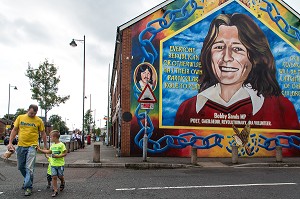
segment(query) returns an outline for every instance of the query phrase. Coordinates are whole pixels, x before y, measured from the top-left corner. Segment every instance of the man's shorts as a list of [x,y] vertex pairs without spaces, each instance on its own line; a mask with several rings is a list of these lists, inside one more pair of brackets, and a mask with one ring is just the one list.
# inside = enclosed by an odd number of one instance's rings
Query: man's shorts
[[52,176],[64,176],[64,166],[51,166],[51,172]]

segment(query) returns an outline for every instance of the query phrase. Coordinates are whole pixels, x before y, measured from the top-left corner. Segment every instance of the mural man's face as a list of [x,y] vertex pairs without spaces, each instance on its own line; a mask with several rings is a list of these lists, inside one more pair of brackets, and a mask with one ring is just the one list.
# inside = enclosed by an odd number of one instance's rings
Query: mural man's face
[[141,79],[144,84],[148,84],[146,83],[149,82],[151,77],[151,74],[149,70],[147,69],[143,72],[141,72]]
[[238,34],[238,30],[236,26],[229,26],[221,25],[219,28],[219,33],[213,45],[211,50],[212,60],[212,68],[215,75],[218,80],[221,84],[227,85],[242,84],[248,76],[252,68],[252,64],[248,58],[248,52],[246,48],[239,39]]

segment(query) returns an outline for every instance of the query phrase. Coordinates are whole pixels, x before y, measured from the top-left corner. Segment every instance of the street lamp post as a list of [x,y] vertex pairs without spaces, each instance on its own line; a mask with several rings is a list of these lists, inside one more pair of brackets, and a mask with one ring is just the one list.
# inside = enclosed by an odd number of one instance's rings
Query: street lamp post
[[92,99],[91,101],[92,98],[90,93],[90,108],[89,106],[91,112],[92,111],[91,108]]
[[70,120],[65,117],[65,129],[64,127],[65,134],[69,134],[66,132],[67,125],[66,121],[68,120]]
[[94,119],[93,117],[94,120],[93,122],[94,124],[95,127],[95,121],[96,113],[96,109],[92,110],[94,111]]
[[[89,98],[90,102],[89,107],[90,112],[91,110],[91,105],[92,101],[91,98],[92,98],[90,93]],[[85,96],[85,100],[86,99],[89,97]]]
[[100,120],[96,120],[100,122],[99,124],[100,124],[99,128],[101,129],[101,119],[98,119]]
[[109,114],[110,104],[110,97],[109,99],[110,95],[110,65],[109,63],[108,74],[108,98],[107,113],[107,125],[106,129],[107,127],[106,131],[107,129],[106,136],[107,140],[106,141],[106,145],[108,146],[110,142],[109,139],[110,139],[109,132],[109,123],[110,119],[108,118],[110,118]]
[[10,88],[13,87],[14,87],[14,90],[17,90],[17,87],[15,86],[11,86],[9,83],[9,92],[8,105],[8,116],[7,117],[9,122],[10,118],[10,114],[9,116],[10,112]]
[[[90,111],[94,113],[93,122],[93,128],[90,129],[93,129],[91,130],[96,129],[95,119],[96,115],[96,109]],[[90,132],[93,133],[93,131]]]
[[72,47],[76,47],[77,45],[75,41],[78,41],[83,42],[84,48],[83,66],[83,106],[82,110],[83,108],[82,117],[82,145],[83,149],[85,145],[84,142],[84,118],[85,110],[84,112],[85,102],[85,36],[84,34],[84,38],[83,40],[73,39],[70,44]]

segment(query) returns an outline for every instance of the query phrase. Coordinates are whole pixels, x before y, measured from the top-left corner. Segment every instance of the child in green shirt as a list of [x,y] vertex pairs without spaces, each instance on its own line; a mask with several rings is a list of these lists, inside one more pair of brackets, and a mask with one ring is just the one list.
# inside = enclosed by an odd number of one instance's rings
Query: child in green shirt
[[60,135],[59,131],[55,130],[54,130],[50,132],[50,138],[53,143],[50,148],[50,150],[43,149],[37,148],[37,150],[43,153],[47,154],[51,154],[51,159],[52,157],[51,164],[51,171],[52,179],[53,191],[52,197],[54,197],[58,195],[57,181],[57,178],[59,178],[61,182],[60,187],[60,191],[64,190],[65,185],[64,174],[64,167],[65,163],[64,158],[66,156],[67,152],[65,145],[61,142],[59,140]]

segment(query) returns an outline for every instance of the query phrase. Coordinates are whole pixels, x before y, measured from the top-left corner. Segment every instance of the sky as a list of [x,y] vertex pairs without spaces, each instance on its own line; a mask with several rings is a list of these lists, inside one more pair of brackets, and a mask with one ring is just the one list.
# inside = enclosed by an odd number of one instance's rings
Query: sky
[[[62,96],[70,95],[70,99],[66,103],[54,108],[48,112],[48,117],[54,114],[61,116],[66,122],[70,130],[77,128],[81,129],[82,125],[83,73],[83,43],[77,42],[78,46],[74,48],[69,45],[73,38],[82,40],[85,34],[86,56],[86,83],[85,90],[86,96],[85,107],[85,111],[91,108],[97,127],[105,125],[104,116],[107,115],[108,77],[108,70],[109,64],[112,65],[113,59],[117,26],[121,25],[161,3],[164,0],[113,0],[109,1],[99,0],[16,0],[11,1],[5,0],[0,0],[0,53],[1,51],[0,61],[1,73],[0,82],[2,86],[0,97],[0,118],[8,113],[9,85],[17,86],[18,90],[14,90],[14,87],[10,87],[10,114],[15,113],[18,108],[23,108],[27,110],[30,104],[38,104],[37,101],[30,99],[32,94],[30,90],[29,79],[25,75],[29,62],[32,68],[36,68],[47,59],[57,67],[60,80],[58,94]],[[37,115],[41,115],[40,109]]]
[[[0,119],[8,112],[9,86],[10,84],[10,113],[14,114],[18,108],[27,109],[30,104],[38,104],[37,101],[31,99],[29,80],[25,75],[29,63],[35,69],[47,59],[57,67],[60,80],[58,94],[62,96],[70,95],[70,99],[65,104],[61,104],[48,112],[48,117],[55,114],[61,116],[71,130],[82,127],[83,71],[83,43],[77,42],[77,47],[72,47],[68,44],[74,39],[82,40],[85,34],[86,56],[86,76],[85,91],[86,95],[85,106],[85,111],[91,108],[97,127],[105,125],[104,117],[107,113],[108,95],[108,69],[113,63],[116,33],[117,27],[123,24],[163,2],[165,0],[113,0],[107,1],[99,0],[14,0],[0,0],[0,64],[1,72],[0,83],[1,87],[0,102]],[[299,2],[295,0],[284,0],[300,14]],[[38,116],[45,114],[39,110]],[[14,90],[15,85],[19,90]]]

